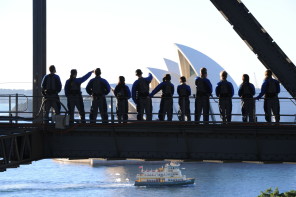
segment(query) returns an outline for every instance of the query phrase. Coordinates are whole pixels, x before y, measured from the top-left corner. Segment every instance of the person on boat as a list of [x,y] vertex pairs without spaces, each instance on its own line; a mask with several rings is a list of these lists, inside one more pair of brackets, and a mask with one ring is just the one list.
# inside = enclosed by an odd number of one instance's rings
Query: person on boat
[[137,106],[137,120],[143,120],[144,110],[146,114],[146,119],[147,121],[151,121],[152,119],[152,101],[150,97],[149,96],[149,84],[151,83],[152,79],[153,78],[151,73],[149,73],[149,76],[145,78],[141,76],[143,75],[142,71],[139,69],[136,70],[136,76],[139,78],[133,83],[132,88],[132,98],[134,102]]
[[131,93],[129,88],[126,84],[125,86],[125,80],[124,76],[119,76],[119,81],[117,85],[114,90],[114,95],[116,96],[117,100],[117,114],[118,122],[121,123],[121,122],[126,123],[128,119],[128,99],[132,98],[131,97]]
[[165,115],[167,115],[167,119],[168,121],[172,121],[173,113],[173,102],[174,86],[171,82],[171,76],[170,74],[166,74],[165,77],[165,81],[161,83],[151,92],[149,96],[152,97],[161,90],[162,90],[161,100],[161,104],[163,108],[163,109],[162,113],[159,113],[158,116],[160,121],[164,121],[165,117]]
[[67,104],[69,112],[70,120],[70,124],[74,124],[74,115],[75,107],[76,107],[79,113],[81,121],[81,123],[86,123],[85,118],[85,111],[84,106],[81,89],[81,84],[87,80],[91,75],[95,71],[91,71],[87,73],[87,74],[80,78],[77,78],[77,70],[73,68],[70,72],[70,78],[66,81],[64,89],[65,93],[65,95],[67,98]]
[[61,106],[60,101],[58,94],[61,90],[62,86],[60,78],[56,73],[56,69],[54,65],[51,65],[49,68],[50,74],[45,75],[43,79],[41,84],[43,99],[43,120],[44,124],[49,122],[49,113],[51,108],[53,108],[55,114],[60,114],[60,110]]
[[190,102],[189,97],[191,94],[191,90],[190,86],[186,84],[186,79],[183,75],[181,78],[180,76],[180,81],[181,85],[178,85],[177,90],[177,92],[179,96],[178,102],[179,104],[179,112],[180,112],[178,116],[180,121],[185,121],[185,117],[186,115],[187,121],[191,121],[190,108]]
[[106,95],[109,94],[111,88],[110,87],[109,83],[103,78],[101,78],[101,72],[100,68],[96,68],[95,73],[96,77],[90,80],[86,87],[86,92],[90,95],[92,96],[92,103],[90,113],[90,123],[96,123],[97,116],[98,112],[98,108],[100,110],[101,120],[102,118],[102,123],[108,123],[107,103],[106,99]]

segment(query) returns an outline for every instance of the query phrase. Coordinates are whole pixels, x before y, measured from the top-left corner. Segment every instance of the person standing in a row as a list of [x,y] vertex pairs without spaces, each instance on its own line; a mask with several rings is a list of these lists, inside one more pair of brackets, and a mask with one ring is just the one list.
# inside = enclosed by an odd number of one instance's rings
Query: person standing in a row
[[173,111],[173,102],[174,86],[171,82],[171,78],[170,74],[166,74],[165,77],[165,81],[161,83],[151,92],[149,96],[152,97],[161,90],[162,90],[161,101],[160,107],[163,107],[163,111],[160,113],[158,115],[160,121],[164,121],[165,117],[165,114],[167,114],[167,119],[168,121],[172,121]]
[[128,99],[132,98],[131,97],[131,93],[129,88],[126,84],[125,86],[125,79],[123,76],[119,76],[119,81],[117,85],[114,90],[114,95],[116,96],[117,100],[117,115],[118,121],[119,123],[124,122],[122,123],[127,123],[128,117]]
[[196,88],[195,108],[195,121],[199,122],[200,120],[201,114],[203,111],[203,120],[205,123],[209,121],[209,117],[210,103],[209,98],[212,93],[212,86],[211,82],[207,78],[207,69],[205,68],[201,68],[200,73],[201,76],[196,78],[195,82]]
[[91,75],[94,71],[91,71],[87,73],[87,74],[80,78],[77,78],[77,71],[76,69],[72,69],[70,73],[70,77],[66,82],[64,89],[65,93],[65,95],[67,98],[67,104],[69,112],[70,118],[70,124],[73,124],[74,122],[74,115],[75,107],[76,107],[79,113],[81,121],[81,123],[86,123],[85,118],[85,111],[84,106],[81,89],[81,84],[87,80]]
[[108,123],[108,118],[107,107],[106,96],[110,91],[110,86],[106,79],[101,78],[101,72],[100,68],[96,68],[95,73],[96,77],[90,80],[86,87],[86,92],[90,95],[92,96],[92,102],[89,120],[90,118],[90,123],[96,123],[97,116],[98,112],[98,108],[100,110],[101,120],[102,118],[102,123]]
[[41,84],[43,99],[43,121],[44,123],[48,123],[49,119],[49,114],[50,108],[54,109],[55,114],[60,114],[60,109],[61,107],[59,98],[58,93],[61,91],[62,87],[61,81],[59,76],[55,74],[56,70],[54,64],[49,67],[50,74],[44,76],[44,77]]
[[227,75],[228,75],[226,71],[222,71],[220,74],[220,78],[221,80],[217,85],[215,92],[216,92],[216,96],[219,97],[219,109],[221,118],[224,124],[226,122],[231,122],[232,110],[232,98],[234,94],[234,91],[232,83],[227,81]]
[[149,96],[149,84],[151,83],[152,79],[153,78],[151,73],[149,73],[149,76],[145,78],[142,77],[143,72],[139,69],[136,70],[136,76],[139,78],[133,83],[132,88],[132,98],[134,102],[137,106],[137,120],[143,120],[144,110],[146,113],[146,119],[147,121],[151,121],[152,119],[152,101],[150,97]]
[[[164,99],[161,99],[160,102],[158,114],[158,120],[162,119],[160,117],[159,119],[159,114],[163,114],[164,112]],[[166,78],[165,80],[165,77],[163,77],[162,82],[165,82]]]
[[181,85],[178,85],[177,90],[177,92],[179,96],[179,101],[178,99],[179,107],[179,112],[178,117],[180,121],[185,121],[185,116],[187,117],[187,121],[191,121],[190,108],[190,102],[189,97],[191,94],[191,90],[190,86],[186,84],[186,79],[183,75],[181,78],[180,76],[180,81]]
[[248,122],[249,119],[249,122],[254,122],[254,114],[255,102],[253,98],[253,97],[255,94],[255,88],[253,84],[249,82],[249,75],[245,74],[242,76],[242,80],[243,82],[240,86],[238,92],[238,96],[241,97],[242,108],[241,108],[243,119],[242,117],[243,122]]
[[275,121],[278,122],[280,121],[280,107],[279,102],[278,95],[280,92],[280,86],[278,81],[272,78],[272,74],[271,70],[267,69],[265,73],[265,79],[262,85],[260,94],[255,98],[258,100],[264,95],[264,104],[265,118],[267,122],[271,122],[272,112],[275,117]]

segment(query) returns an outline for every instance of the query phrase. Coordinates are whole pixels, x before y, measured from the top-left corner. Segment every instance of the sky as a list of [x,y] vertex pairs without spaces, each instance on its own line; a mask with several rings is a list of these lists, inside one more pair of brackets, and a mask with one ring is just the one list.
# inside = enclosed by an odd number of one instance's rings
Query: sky
[[[210,0],[107,0],[47,0],[47,66],[55,65],[63,85],[69,77],[71,69],[78,69],[78,77],[98,67],[102,69],[102,77],[106,79],[111,83],[117,83],[119,75],[124,75],[127,83],[133,83],[136,79],[135,70],[139,68],[144,70],[144,77],[148,74],[147,67],[166,69],[163,57],[178,62],[177,49],[173,43],[184,44],[205,54],[214,60],[226,70],[239,85],[242,74],[249,74],[252,82],[258,87],[263,80],[265,68],[253,53],[235,32],[230,25],[222,16]],[[0,63],[1,67],[0,78],[0,88],[6,88],[17,89],[21,88],[32,89],[32,0],[0,0]],[[294,36],[296,32],[296,0],[244,0],[242,1],[265,29],[291,60],[295,63],[296,59],[296,40]],[[209,74],[209,78],[220,77]],[[87,82],[81,86],[85,87]]]

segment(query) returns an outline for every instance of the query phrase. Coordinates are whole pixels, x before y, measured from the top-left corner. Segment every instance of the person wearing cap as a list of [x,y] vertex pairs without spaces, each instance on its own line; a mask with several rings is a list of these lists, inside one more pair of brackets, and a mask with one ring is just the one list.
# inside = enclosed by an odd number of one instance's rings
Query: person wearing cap
[[100,112],[102,123],[108,123],[107,103],[106,99],[106,95],[109,94],[111,88],[110,87],[109,83],[105,79],[101,78],[101,72],[100,68],[96,68],[98,69],[95,69],[95,73],[96,77],[90,80],[86,87],[86,92],[90,95],[92,96],[92,103],[90,111],[90,123],[96,123],[97,116],[99,108]]
[[56,73],[56,69],[54,65],[51,65],[49,68],[50,74],[44,76],[44,77],[41,84],[43,99],[43,106],[42,104],[43,110],[43,122],[48,124],[49,120],[49,113],[51,108],[53,108],[55,113],[56,114],[60,114],[60,108],[61,108],[58,94],[61,90],[62,86],[61,81],[59,76],[54,73]]
[[149,76],[145,78],[141,76],[143,75],[142,71],[139,69],[136,70],[136,76],[139,78],[133,83],[132,88],[132,98],[134,102],[137,106],[137,120],[143,120],[144,110],[146,114],[146,119],[147,121],[151,121],[152,119],[152,101],[150,97],[149,96],[149,84],[151,83],[152,79],[153,78],[151,73],[149,73]]
[[267,122],[271,122],[271,119],[273,113],[276,122],[279,122],[280,120],[280,106],[279,102],[278,95],[280,92],[280,88],[279,81],[276,80],[272,78],[272,73],[269,69],[265,71],[265,79],[262,85],[260,94],[255,98],[258,100],[264,95],[264,106],[265,118]]
[[179,96],[179,100],[178,101],[179,105],[179,109],[178,116],[180,121],[185,121],[185,115],[187,119],[187,121],[191,121],[190,108],[190,102],[189,97],[191,94],[191,90],[190,86],[186,84],[186,79],[183,75],[181,78],[180,76],[180,83],[181,83],[177,88],[177,92]]
[[116,96],[117,100],[117,115],[118,121],[119,123],[124,122],[122,123],[127,123],[128,117],[128,99],[132,98],[131,97],[131,93],[129,88],[126,84],[125,86],[125,80],[124,76],[119,76],[119,81],[117,85],[114,90],[114,95]]
[[81,84],[87,80],[91,75],[95,71],[91,71],[87,73],[87,74],[80,78],[77,78],[77,71],[76,69],[72,69],[70,73],[70,78],[66,81],[64,89],[65,93],[65,95],[67,98],[67,104],[69,112],[70,120],[70,124],[74,124],[74,115],[75,107],[76,107],[79,113],[81,121],[81,123],[86,123],[85,118],[85,113],[84,106],[81,89]]
[[203,120],[206,124],[209,120],[209,116],[210,104],[209,97],[211,96],[212,92],[212,85],[209,79],[207,79],[207,69],[205,68],[201,68],[200,73],[200,77],[196,77],[195,82],[196,88],[195,107],[195,121],[199,122],[200,120],[201,115],[203,112]]
[[215,90],[217,98],[218,96],[219,98],[219,106],[220,116],[224,124],[226,122],[231,122],[232,112],[232,98],[234,94],[234,90],[233,86],[231,82],[227,81],[227,75],[228,75],[226,71],[221,71],[220,76],[221,81],[220,82],[219,81]]
[[162,107],[162,111],[159,112],[158,116],[160,121],[164,121],[165,115],[166,113],[167,115],[167,119],[168,121],[172,121],[173,107],[173,102],[174,86],[171,82],[171,76],[170,74],[166,74],[165,77],[165,81],[161,83],[151,92],[149,96],[152,97],[161,90],[162,90],[161,100],[160,105],[161,105],[160,108]]

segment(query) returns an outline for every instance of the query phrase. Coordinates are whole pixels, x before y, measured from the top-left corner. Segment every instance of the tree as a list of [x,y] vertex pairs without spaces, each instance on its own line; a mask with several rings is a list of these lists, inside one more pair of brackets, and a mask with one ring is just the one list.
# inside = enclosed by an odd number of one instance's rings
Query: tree
[[277,189],[276,187],[274,191],[272,188],[270,188],[268,189],[264,192],[261,191],[261,194],[257,197],[296,197],[296,190],[292,190],[284,193],[279,193],[278,187]]

